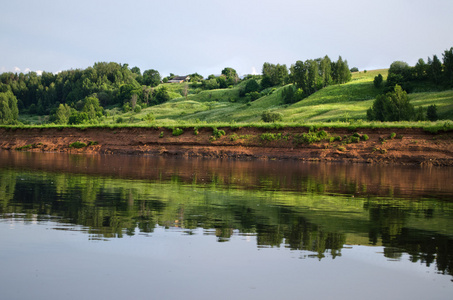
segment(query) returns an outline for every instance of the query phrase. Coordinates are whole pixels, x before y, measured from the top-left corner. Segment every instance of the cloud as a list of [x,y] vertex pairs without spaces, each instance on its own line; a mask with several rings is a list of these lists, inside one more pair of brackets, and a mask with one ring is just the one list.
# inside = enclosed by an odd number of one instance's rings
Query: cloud
[[14,72],[16,73],[20,73],[21,71],[21,69],[16,66],[15,68],[14,66]]

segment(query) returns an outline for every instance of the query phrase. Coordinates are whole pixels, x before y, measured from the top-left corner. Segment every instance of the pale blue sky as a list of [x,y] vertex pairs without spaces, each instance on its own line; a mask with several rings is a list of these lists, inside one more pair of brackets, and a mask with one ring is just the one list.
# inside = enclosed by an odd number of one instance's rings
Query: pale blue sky
[[443,51],[453,46],[453,0],[382,0],[378,1],[356,0],[329,1],[287,0],[232,0],[228,1],[200,0],[184,1],[180,0],[164,1],[127,0],[79,0],[75,1],[53,0],[30,0],[12,1],[0,0],[0,72],[13,71],[40,71],[57,72],[63,70],[88,67],[99,61],[112,61],[137,66],[143,71],[147,69],[157,69],[163,76],[172,73],[182,75],[197,72],[205,76],[219,74],[224,67],[233,67],[241,74],[260,73],[264,62],[279,63],[289,66],[297,61],[321,57],[327,54],[332,59],[336,60],[339,55],[348,60],[349,66],[365,69],[387,68],[394,60],[402,60],[414,65],[418,59],[436,54],[441,58]]

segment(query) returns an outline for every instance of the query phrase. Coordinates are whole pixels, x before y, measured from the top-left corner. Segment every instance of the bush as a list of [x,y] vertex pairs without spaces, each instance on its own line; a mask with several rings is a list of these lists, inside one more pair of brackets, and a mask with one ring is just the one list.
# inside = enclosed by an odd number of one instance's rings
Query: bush
[[178,136],[184,133],[184,130],[179,128],[174,128],[172,132],[173,137],[174,136]]
[[267,123],[281,121],[283,120],[283,116],[281,113],[275,112],[267,111],[262,113],[261,118],[264,122],[269,122]]
[[281,133],[276,134],[274,133],[264,133],[260,135],[260,139],[264,141],[274,141],[279,140],[283,138]]
[[149,122],[153,122],[155,119],[155,117],[153,113],[151,112],[147,114],[146,114],[144,118],[144,120],[148,121]]
[[[324,130],[318,131],[314,131],[310,130],[308,133],[304,133],[301,135],[295,135],[292,141],[296,144],[302,144],[300,143],[307,144],[311,144],[323,141],[324,140],[331,140],[331,136],[325,131]],[[335,140],[335,139],[336,138],[332,139]]]
[[248,96],[250,99],[250,101],[254,101],[260,98],[261,96],[262,95],[258,92],[254,91],[255,92],[251,92],[245,95]]
[[87,147],[87,144],[82,142],[77,141],[75,142],[70,144],[69,147],[72,148],[82,148]]
[[226,134],[224,130],[218,130],[215,126],[213,129],[213,135],[212,135],[214,138],[214,140],[219,138],[225,135]]

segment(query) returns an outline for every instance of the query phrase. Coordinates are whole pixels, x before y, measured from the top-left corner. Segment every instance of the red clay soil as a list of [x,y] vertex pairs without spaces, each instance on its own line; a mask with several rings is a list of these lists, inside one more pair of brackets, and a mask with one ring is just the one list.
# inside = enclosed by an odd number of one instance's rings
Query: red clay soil
[[[14,129],[0,128],[0,149],[11,150],[80,153],[100,153],[119,154],[189,156],[246,159],[290,159],[306,161],[320,161],[395,164],[405,164],[453,166],[453,131],[444,131],[432,133],[419,129],[398,129],[394,128],[376,129],[358,129],[354,131],[347,129],[324,129],[329,135],[342,137],[342,141],[324,142],[313,144],[295,144],[295,136],[308,132],[307,128],[264,129],[260,128],[220,128],[227,134],[215,140],[211,139],[214,131],[210,128],[201,128],[196,136],[193,128],[184,128],[184,133],[178,136],[172,136],[172,130],[164,128],[66,128],[60,129],[54,128]],[[355,132],[368,135],[369,140],[345,144],[346,138],[352,136]],[[263,141],[260,136],[265,132],[279,134],[284,137],[273,141]],[[78,149],[69,146],[75,142],[79,142],[96,144]],[[396,136],[391,138],[393,132]]]

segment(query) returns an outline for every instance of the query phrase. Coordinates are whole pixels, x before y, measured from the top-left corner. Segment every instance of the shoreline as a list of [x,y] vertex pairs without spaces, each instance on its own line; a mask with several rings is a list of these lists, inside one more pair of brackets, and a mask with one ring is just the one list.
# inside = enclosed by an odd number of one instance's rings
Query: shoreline
[[[179,135],[168,128],[140,127],[108,128],[71,128],[18,128],[14,129],[0,128],[0,149],[40,152],[55,152],[142,155],[192,157],[224,158],[244,160],[262,159],[361,163],[407,165],[453,166],[453,130],[431,133],[419,128],[359,128],[352,130],[345,128],[321,128],[328,137],[323,140],[311,142],[301,141],[304,134],[309,134],[309,129],[305,127],[288,127],[277,129],[239,127],[235,128],[224,127],[219,129],[217,136],[210,127],[194,128],[184,128]],[[80,148],[75,148],[73,143],[83,143]]]

